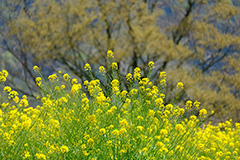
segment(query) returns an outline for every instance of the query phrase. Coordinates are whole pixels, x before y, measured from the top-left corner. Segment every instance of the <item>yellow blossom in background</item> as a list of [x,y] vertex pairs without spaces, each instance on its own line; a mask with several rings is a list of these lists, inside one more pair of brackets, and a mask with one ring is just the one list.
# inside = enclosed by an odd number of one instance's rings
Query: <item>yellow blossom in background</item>
[[102,134],[105,134],[106,133],[106,129],[102,128],[98,131]]
[[153,110],[149,110],[148,115],[148,116],[153,117],[155,115],[155,111]]
[[105,67],[104,66],[100,66],[99,68],[99,72],[103,74],[106,73]]
[[205,117],[207,113],[207,110],[206,109],[202,109],[199,111],[199,115]]
[[158,76],[162,79],[166,79],[166,73],[167,72],[163,71],[159,73],[161,74]]
[[146,148],[145,146],[140,152],[146,153],[148,150],[147,146]]
[[183,83],[182,82],[178,82],[177,85],[177,89],[183,89]]
[[192,101],[188,100],[185,105],[185,107],[190,109],[192,106]]
[[77,84],[78,82],[79,81],[75,78],[73,78],[71,82],[73,84]]
[[141,126],[137,126],[137,130],[139,131],[143,131],[144,129],[145,128]]
[[128,92],[125,90],[124,89],[121,93],[121,97],[124,98],[126,97]]
[[29,104],[27,99],[21,99],[19,103],[19,106],[22,107],[22,106],[27,107]]
[[70,81],[70,77],[67,73],[63,75],[64,80],[66,81]]
[[64,145],[60,147],[60,149],[62,153],[66,153],[69,152],[69,148],[66,146]]
[[3,92],[10,92],[12,90],[11,87],[7,86],[5,86],[3,90]]
[[0,72],[0,82],[4,82],[3,83],[5,82],[8,75],[8,72],[6,70],[2,70],[2,72]]
[[91,138],[87,140],[87,145],[89,146],[93,146],[94,144],[94,140]]
[[87,63],[84,65],[84,69],[87,71],[91,71],[91,65],[90,67],[89,63]]
[[127,133],[127,132],[126,128],[121,128],[119,131],[120,134],[124,134]]
[[166,80],[164,79],[163,78],[160,82],[160,83],[162,86],[166,86]]
[[195,100],[194,105],[198,110],[200,104],[202,104],[200,102],[196,101]]
[[39,67],[35,65],[33,68],[33,69],[35,72],[39,71]]
[[159,148],[163,148],[164,146],[165,145],[161,142],[159,140],[156,144],[156,147]]
[[27,101],[27,97],[28,96],[24,95],[23,94],[22,99],[26,99]]
[[118,64],[115,62],[113,62],[112,65],[112,69],[117,70],[118,70]]
[[48,78],[50,81],[51,82],[55,82],[53,81],[57,79],[57,75],[55,74],[50,75]]
[[29,151],[24,151],[24,154],[23,159],[27,159],[31,157],[30,156]]
[[131,82],[133,79],[131,72],[130,74],[129,72],[126,76],[127,81]]
[[119,131],[116,129],[112,131],[112,135],[117,136],[119,135]]
[[81,84],[73,84],[71,89],[71,93],[74,95],[79,93],[80,92],[78,91],[82,89]]
[[155,68],[153,60],[152,62],[151,60],[148,64],[149,70],[153,70]]
[[176,130],[181,131],[184,129],[183,125],[182,124],[178,124],[175,126]]
[[137,66],[134,70],[134,80],[140,80],[141,76],[141,69],[138,67]]
[[35,157],[38,159],[42,160],[46,160],[46,156],[44,154],[40,153],[36,153]]
[[112,50],[108,50],[107,53],[107,57],[111,59],[113,58],[113,54]]
[[37,77],[35,81],[36,81],[36,84],[40,87],[42,85],[42,81],[41,77]]
[[160,132],[160,134],[162,134],[166,136],[168,133],[169,132],[165,129],[161,129]]

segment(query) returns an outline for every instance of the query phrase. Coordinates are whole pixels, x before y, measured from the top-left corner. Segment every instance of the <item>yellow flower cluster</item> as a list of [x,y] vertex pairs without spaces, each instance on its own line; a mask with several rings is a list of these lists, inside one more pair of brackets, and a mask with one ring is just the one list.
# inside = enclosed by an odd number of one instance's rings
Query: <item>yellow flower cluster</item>
[[8,75],[8,72],[6,70],[2,70],[0,73],[0,82],[5,82]]
[[[7,86],[3,90],[7,100],[1,104],[0,115],[0,159],[96,159],[100,157],[104,159],[200,159],[240,159],[239,151],[240,145],[240,123],[234,123],[230,120],[214,126],[209,123],[201,126],[202,121],[208,116],[207,110],[203,109],[199,110],[199,115],[190,115],[192,108],[198,109],[200,102],[187,101],[185,107],[178,106],[164,102],[165,94],[160,90],[161,86],[150,85],[150,79],[140,77],[140,68],[136,68],[133,79],[138,80],[138,84],[133,86],[129,91],[119,89],[119,80],[113,79],[111,83],[111,89],[113,93],[109,95],[105,95],[101,86],[100,80],[84,81],[85,89],[75,78],[70,83],[70,77],[67,73],[63,78],[68,82],[63,81],[64,85],[56,81],[55,75],[49,78],[50,84],[56,84],[58,88],[64,88],[66,89],[50,92],[41,98],[41,104],[34,107],[30,107],[26,96],[17,99],[18,93]],[[47,82],[42,83],[42,79],[38,77],[35,81],[42,89]],[[160,77],[165,80],[165,73],[161,71]],[[132,75],[128,73],[127,80],[132,80]],[[87,93],[83,92],[87,89]]]
[[87,71],[91,71],[91,65],[90,67],[89,63],[87,63],[84,65],[84,69]]
[[134,80],[140,80],[141,76],[141,69],[138,67],[137,66],[134,70]]

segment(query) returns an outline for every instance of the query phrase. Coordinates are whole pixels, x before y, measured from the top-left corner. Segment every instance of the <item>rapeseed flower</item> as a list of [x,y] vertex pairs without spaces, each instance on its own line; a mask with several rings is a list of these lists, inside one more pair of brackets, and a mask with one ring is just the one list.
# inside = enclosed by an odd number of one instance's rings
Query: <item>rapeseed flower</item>
[[65,145],[64,145],[60,147],[60,149],[62,153],[66,153],[69,152],[69,148]]
[[113,58],[113,54],[112,50],[108,50],[107,53],[107,57],[111,59]]
[[152,62],[151,60],[148,64],[149,70],[153,70],[155,68],[153,60]]
[[91,65],[90,67],[89,63],[87,63],[84,65],[84,69],[87,71],[91,71]]
[[183,89],[183,83],[182,82],[178,82],[177,85],[177,89]]

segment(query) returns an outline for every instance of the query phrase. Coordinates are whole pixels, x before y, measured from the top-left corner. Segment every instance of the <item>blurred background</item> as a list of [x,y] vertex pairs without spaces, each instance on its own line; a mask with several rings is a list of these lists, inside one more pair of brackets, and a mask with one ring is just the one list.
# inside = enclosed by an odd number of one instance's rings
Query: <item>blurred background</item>
[[118,64],[120,76],[123,80],[122,87],[128,90],[125,77],[127,73],[133,73],[134,68],[138,66],[142,69],[142,76],[147,77],[147,65],[149,61],[154,61],[156,66],[151,75],[155,84],[160,83],[157,79],[161,70],[167,72],[166,103],[170,103],[176,90],[176,85],[180,80],[185,85],[178,105],[183,106],[187,100],[201,101],[200,108],[206,108],[209,112],[213,109],[214,113],[206,117],[214,123],[222,122],[231,118],[235,122],[240,122],[240,98],[239,94],[240,86],[240,34],[240,0],[234,0],[50,0],[0,0],[0,70],[4,69],[9,72],[9,76],[5,84],[10,86],[19,92],[33,98],[38,95],[39,89],[35,84],[35,79],[38,75],[32,69],[34,65],[38,65],[46,77],[51,74],[61,70],[76,78],[81,82],[91,79],[84,69],[84,63],[91,63],[94,78],[99,78],[98,67],[103,64],[108,71],[110,68],[106,54],[109,49],[113,50],[115,59]]

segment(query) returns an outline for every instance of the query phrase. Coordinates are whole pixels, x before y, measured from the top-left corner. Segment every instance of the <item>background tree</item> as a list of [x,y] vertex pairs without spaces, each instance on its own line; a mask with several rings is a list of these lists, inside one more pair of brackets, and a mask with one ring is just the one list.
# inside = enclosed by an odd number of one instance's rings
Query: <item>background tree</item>
[[[2,67],[11,66],[12,79],[7,83],[25,94],[34,96],[37,89],[33,87],[35,75],[32,69],[33,64],[40,65],[46,75],[61,68],[82,80],[90,79],[83,67],[85,63],[94,64],[95,71],[101,65],[109,67],[106,55],[107,50],[112,49],[120,71],[120,75],[125,82],[125,87],[127,87],[124,76],[127,72],[132,72],[137,65],[142,68],[142,76],[147,77],[147,65],[150,60],[155,62],[156,68],[151,77],[157,77],[160,71],[166,70],[168,85],[166,95],[167,103],[171,100],[176,83],[181,80],[184,84],[184,94],[181,98],[183,102],[190,99],[200,101],[202,106],[216,112],[212,118],[215,122],[230,118],[235,121],[239,121],[240,102],[239,97],[239,67],[238,63],[240,50],[239,23],[240,16],[239,12],[240,2],[236,0],[181,0],[177,1],[161,0],[90,0],[58,0],[54,1],[40,0],[6,0],[1,2],[1,25],[0,34],[1,46],[3,50],[1,56],[7,58],[10,54],[15,65],[8,65],[9,61],[3,61]],[[16,77],[20,77],[21,82],[26,85],[17,85]],[[97,71],[92,75],[97,78]]]

